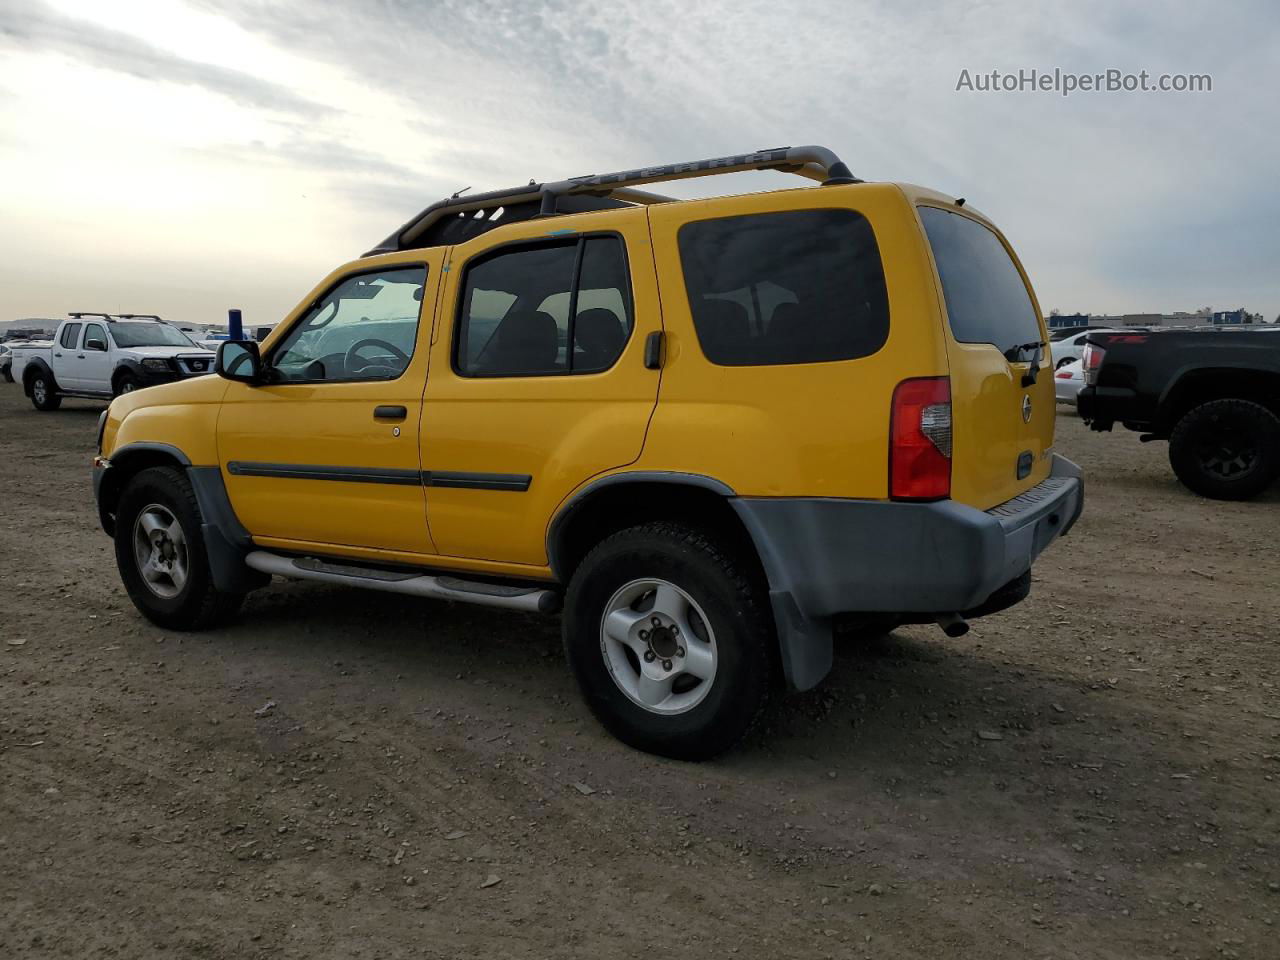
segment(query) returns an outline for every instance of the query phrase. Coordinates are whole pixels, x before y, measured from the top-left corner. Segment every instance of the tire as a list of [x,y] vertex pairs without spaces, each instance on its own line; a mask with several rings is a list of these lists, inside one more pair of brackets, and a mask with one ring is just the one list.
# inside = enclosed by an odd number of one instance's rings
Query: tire
[[[563,630],[566,655],[590,710],[616,738],[637,749],[681,760],[705,760],[726,751],[742,737],[759,716],[770,688],[774,631],[763,593],[725,546],[698,529],[670,522],[655,522],[617,532],[595,547],[572,575],[566,596]],[[614,632],[605,633],[605,616],[614,612]],[[652,627],[655,613],[661,624]]]
[[1171,432],[1169,452],[1170,463],[1178,479],[1193,492],[1209,498],[1224,500],[1247,500],[1260,494],[1280,476],[1280,418],[1260,404],[1240,399],[1222,399],[1203,403],[1183,415]]
[[1066,356],[1068,357],[1063,357],[1056,362],[1055,366],[1055,370],[1060,369],[1078,358]]
[[14,379],[11,366],[6,366],[2,372],[4,380],[9,383],[13,383]]
[[61,407],[62,399],[58,394],[49,375],[43,372],[37,372],[29,378],[30,394],[34,408],[43,412],[55,411]]
[[141,388],[142,385],[138,378],[129,372],[124,372],[117,376],[114,382],[113,391],[113,397],[117,397],[135,390]]
[[[201,530],[201,519],[195,495],[183,471],[173,467],[151,467],[140,472],[128,481],[118,502],[115,530],[115,553],[120,576],[135,607],[152,622],[164,628],[178,630],[200,630],[225,621],[239,609],[245,595],[220,592],[213,583]],[[144,553],[160,563],[143,563]]]

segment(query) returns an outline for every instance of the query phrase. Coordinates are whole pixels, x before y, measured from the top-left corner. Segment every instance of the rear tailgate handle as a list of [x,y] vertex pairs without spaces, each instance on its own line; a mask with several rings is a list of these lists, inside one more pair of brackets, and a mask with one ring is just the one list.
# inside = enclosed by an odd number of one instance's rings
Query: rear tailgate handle
[[402,405],[380,405],[375,407],[374,412],[374,419],[379,420],[404,420],[407,416],[407,408]]

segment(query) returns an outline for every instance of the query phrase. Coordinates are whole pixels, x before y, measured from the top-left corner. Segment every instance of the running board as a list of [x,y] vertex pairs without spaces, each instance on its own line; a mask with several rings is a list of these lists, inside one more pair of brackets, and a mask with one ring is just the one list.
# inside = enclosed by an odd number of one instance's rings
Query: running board
[[560,598],[556,591],[534,587],[505,585],[463,579],[455,576],[421,574],[409,571],[368,568],[311,557],[293,558],[262,551],[251,551],[244,560],[251,569],[288,578],[311,580],[437,599],[442,599],[528,612],[551,613],[559,610]]

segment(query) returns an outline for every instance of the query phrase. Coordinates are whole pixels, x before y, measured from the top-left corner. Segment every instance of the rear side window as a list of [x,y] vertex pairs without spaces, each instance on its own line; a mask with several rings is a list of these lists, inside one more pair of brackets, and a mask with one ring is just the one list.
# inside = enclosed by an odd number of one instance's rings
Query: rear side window
[[73,349],[76,347],[78,338],[82,325],[79,323],[70,323],[65,325],[59,339],[61,346],[68,349]]
[[688,223],[680,229],[678,239],[688,297],[699,342],[708,361],[725,366],[795,364],[855,359],[873,354],[886,342],[889,329],[888,301],[882,263],[871,226],[864,216],[848,210],[810,210],[740,216]]
[[467,269],[455,344],[455,366],[460,375],[477,377],[536,376],[600,372],[613,367],[629,338],[632,327],[630,287],[623,243],[618,236],[588,236],[573,240],[499,249],[472,262]]
[[1023,279],[997,235],[981,223],[964,216],[933,207],[920,207],[919,211],[939,272],[952,334],[960,342],[992,344],[1007,355],[1017,347],[1041,341],[1041,333],[1035,309]]

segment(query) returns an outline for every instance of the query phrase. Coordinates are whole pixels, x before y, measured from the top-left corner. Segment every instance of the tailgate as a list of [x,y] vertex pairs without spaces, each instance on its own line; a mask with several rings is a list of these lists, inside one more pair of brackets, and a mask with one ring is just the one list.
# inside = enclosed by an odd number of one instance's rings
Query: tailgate
[[987,222],[961,209],[923,205],[918,209],[934,259],[949,332],[948,351],[953,416],[952,499],[985,510],[1016,497],[1049,476],[1056,410],[1052,370],[1046,348],[1047,336],[1027,280],[1006,242]]

